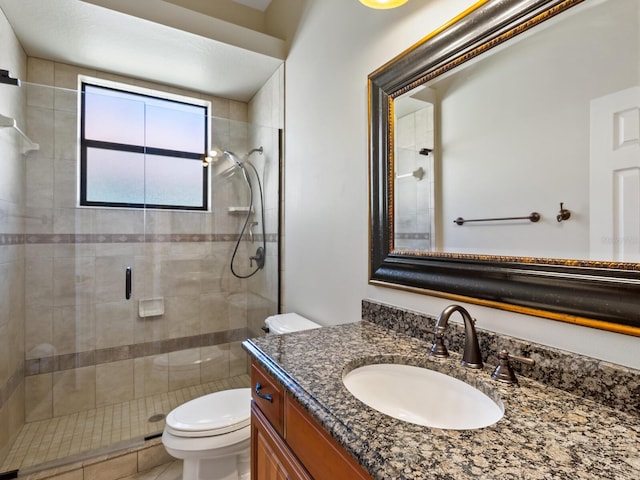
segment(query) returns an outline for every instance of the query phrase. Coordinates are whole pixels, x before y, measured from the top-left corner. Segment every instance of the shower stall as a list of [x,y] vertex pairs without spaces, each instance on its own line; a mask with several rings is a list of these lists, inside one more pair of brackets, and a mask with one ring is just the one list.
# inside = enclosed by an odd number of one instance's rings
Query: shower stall
[[[216,390],[249,385],[247,358],[240,344],[244,339],[262,334],[260,327],[266,317],[279,311],[279,269],[280,179],[282,131],[272,99],[281,96],[281,70],[247,103],[198,95],[214,106],[206,120],[209,149],[189,165],[205,170],[207,207],[199,210],[147,207],[80,206],[79,109],[83,102],[76,75],[88,72],[69,65],[28,58],[28,75],[19,85],[0,84],[0,218],[0,445],[0,473],[17,470],[22,473],[138,444],[161,434],[164,416],[179,403]],[[162,189],[168,175],[159,180],[151,155],[142,154],[145,190]]]

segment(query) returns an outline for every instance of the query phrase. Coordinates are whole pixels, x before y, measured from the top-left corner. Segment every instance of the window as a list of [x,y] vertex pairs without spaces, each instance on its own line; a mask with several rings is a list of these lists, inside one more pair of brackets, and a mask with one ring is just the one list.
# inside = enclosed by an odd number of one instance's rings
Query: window
[[140,93],[118,88],[97,85],[82,81],[81,86],[82,95],[80,130],[81,145],[80,160],[80,205],[91,206],[167,208],[173,209],[208,210],[208,169],[202,164],[202,155],[207,151],[208,109],[206,102],[176,100]]

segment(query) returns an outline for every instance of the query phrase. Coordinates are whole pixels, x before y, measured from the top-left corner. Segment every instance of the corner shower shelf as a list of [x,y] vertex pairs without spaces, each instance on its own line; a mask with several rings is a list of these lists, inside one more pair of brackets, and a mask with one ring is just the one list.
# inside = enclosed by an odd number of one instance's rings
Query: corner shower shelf
[[253,213],[253,209],[247,206],[229,206],[227,210],[229,214],[236,215],[245,215],[248,213]]
[[39,144],[34,142],[18,127],[15,119],[11,117],[5,116],[0,113],[0,128],[14,128],[17,132],[22,138],[22,153],[25,154],[31,151],[35,151],[39,150]]

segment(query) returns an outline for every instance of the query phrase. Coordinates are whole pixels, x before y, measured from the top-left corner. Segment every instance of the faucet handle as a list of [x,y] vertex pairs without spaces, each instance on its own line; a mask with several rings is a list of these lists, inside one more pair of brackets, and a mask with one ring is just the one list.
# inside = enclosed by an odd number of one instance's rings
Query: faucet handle
[[448,351],[444,343],[444,329],[436,328],[434,342],[428,355],[441,358],[448,357],[449,355]]
[[492,379],[511,384],[517,384],[518,382],[517,378],[510,362],[512,360],[531,366],[535,364],[535,360],[528,358],[511,354],[506,350],[502,350],[499,354],[499,363],[494,370],[491,376]]

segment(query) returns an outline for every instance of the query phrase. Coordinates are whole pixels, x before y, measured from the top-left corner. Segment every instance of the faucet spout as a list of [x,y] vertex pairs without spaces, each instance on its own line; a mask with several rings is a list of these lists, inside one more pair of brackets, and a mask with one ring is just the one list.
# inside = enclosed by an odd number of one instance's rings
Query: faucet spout
[[478,369],[483,368],[483,363],[476,331],[475,326],[475,321],[470,315],[466,309],[459,305],[450,305],[443,310],[437,321],[434,329],[436,336],[436,340],[431,350],[431,354],[437,356],[448,356],[448,354],[442,340],[445,331],[447,327],[450,316],[455,312],[459,312],[464,320],[465,336],[465,341],[463,355],[461,364],[466,367]]

